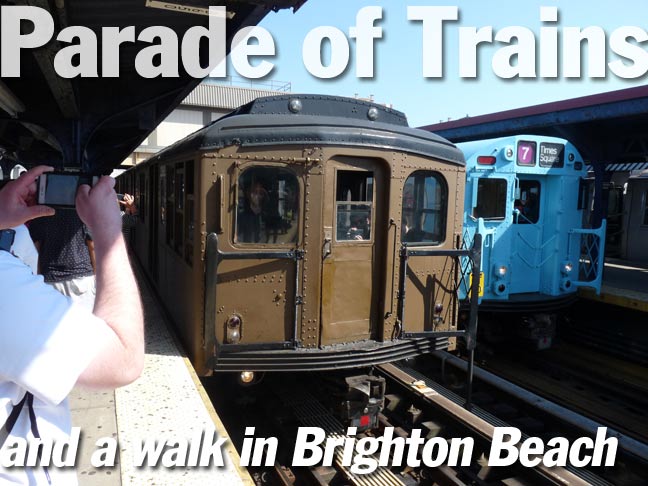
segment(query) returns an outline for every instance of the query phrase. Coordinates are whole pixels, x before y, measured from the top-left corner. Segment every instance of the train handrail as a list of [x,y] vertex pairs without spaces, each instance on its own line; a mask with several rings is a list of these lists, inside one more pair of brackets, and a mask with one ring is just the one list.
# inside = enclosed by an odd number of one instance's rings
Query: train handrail
[[[402,337],[432,336],[447,337],[464,337],[469,355],[469,370],[467,378],[467,388],[466,409],[471,407],[472,381],[474,362],[474,350],[476,346],[478,319],[479,291],[482,248],[482,237],[481,233],[475,233],[471,249],[459,249],[445,250],[432,247],[415,246],[411,247],[403,243],[400,250],[400,270],[397,299],[397,318],[400,323]],[[457,266],[461,265],[460,259],[467,257],[472,263],[472,280],[470,290],[468,295],[470,312],[468,325],[466,329],[453,331],[426,331],[414,333],[405,332],[404,327],[406,287],[409,258],[420,256],[448,256],[456,259]],[[456,299],[459,299],[459,290],[461,286],[460,283],[454,290]]]
[[217,284],[217,271],[220,264],[223,260],[278,259],[286,259],[295,261],[295,276],[293,334],[292,339],[286,343],[296,348],[299,344],[298,335],[298,323],[299,307],[303,302],[303,297],[300,293],[300,278],[299,265],[304,256],[304,251],[300,249],[293,249],[285,251],[263,251],[225,252],[221,251],[218,246],[218,235],[212,232],[206,236],[205,263],[205,273],[204,278],[205,282],[204,313],[204,349],[213,349],[212,355],[207,357],[207,365],[210,365],[216,354],[217,343],[215,334],[217,302],[216,288]]

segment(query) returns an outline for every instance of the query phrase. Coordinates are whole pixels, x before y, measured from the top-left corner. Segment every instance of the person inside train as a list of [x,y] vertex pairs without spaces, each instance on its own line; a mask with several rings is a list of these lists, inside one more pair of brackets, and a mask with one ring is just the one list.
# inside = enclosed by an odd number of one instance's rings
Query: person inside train
[[251,184],[245,194],[245,200],[243,210],[239,216],[238,227],[238,241],[248,243],[258,243],[261,239],[261,235],[263,215],[267,205],[269,198],[268,192],[263,183],[257,180]]
[[532,191],[522,191],[520,198],[514,201],[514,207],[516,211],[518,224],[533,224],[537,223],[539,215],[539,207],[537,194]]
[[[0,189],[0,230],[2,234],[0,253],[0,307],[3,311],[0,317],[0,449],[4,443],[8,447],[40,436],[44,443],[63,443],[69,439],[71,427],[67,396],[75,385],[108,389],[125,385],[137,379],[143,369],[144,357],[143,315],[138,288],[130,266],[121,230],[121,221],[115,200],[114,179],[104,176],[92,187],[83,184],[76,195],[76,206],[79,216],[92,232],[95,241],[97,272],[97,293],[94,309],[90,311],[44,283],[42,276],[34,275],[30,267],[13,254],[14,228],[36,218],[53,216],[55,210],[35,203],[37,177],[53,168],[39,165]],[[34,467],[5,467],[0,463],[0,483],[23,484],[77,484],[74,468]]]
[[133,227],[135,227],[137,220],[137,212],[138,212],[134,196],[127,193],[122,194],[118,194],[118,201],[122,222],[122,231],[127,244],[131,244],[131,231]]
[[353,214],[350,219],[350,226],[347,231],[345,239],[350,240],[366,240],[370,239],[370,223],[368,215],[363,213],[364,214]]

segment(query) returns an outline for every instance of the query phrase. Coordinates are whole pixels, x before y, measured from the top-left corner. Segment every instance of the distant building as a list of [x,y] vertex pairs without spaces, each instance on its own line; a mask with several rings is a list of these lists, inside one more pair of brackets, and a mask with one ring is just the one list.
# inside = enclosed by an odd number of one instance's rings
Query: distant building
[[153,154],[183,138],[242,105],[259,97],[290,93],[290,83],[285,83],[272,81],[266,82],[254,82],[246,81],[236,80],[232,82],[240,85],[217,83],[211,80],[206,80],[199,85],[185,99],[142,143],[122,164],[122,167],[132,166],[145,160]]

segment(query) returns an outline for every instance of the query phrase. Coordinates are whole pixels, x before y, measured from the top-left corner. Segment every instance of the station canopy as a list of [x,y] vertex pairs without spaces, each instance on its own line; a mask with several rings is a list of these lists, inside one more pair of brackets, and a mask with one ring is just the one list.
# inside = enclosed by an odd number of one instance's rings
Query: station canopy
[[[185,71],[181,56],[182,48],[178,48],[178,76],[147,78],[141,76],[136,69],[135,59],[140,50],[155,44],[139,41],[122,43],[119,49],[119,77],[77,77],[68,79],[58,75],[54,67],[54,58],[60,50],[71,45],[56,41],[57,34],[69,26],[88,27],[96,35],[98,63],[101,70],[102,28],[135,26],[135,39],[144,28],[156,26],[168,27],[174,31],[180,45],[186,31],[193,26],[209,27],[208,0],[173,0],[169,2],[154,0],[0,0],[0,5],[33,6],[47,10],[54,22],[53,40],[39,49],[22,49],[20,57],[20,77],[3,77],[0,86],[0,146],[3,167],[17,162],[26,167],[44,163],[60,168],[79,168],[94,174],[111,173],[191,91],[201,80],[191,76]],[[226,7],[226,52],[229,53],[232,37],[241,28],[258,24],[270,11],[286,8],[298,9],[307,0],[227,0],[218,4]],[[199,54],[201,66],[208,66],[209,42],[205,36],[200,43]],[[23,22],[21,33],[27,34],[34,29],[32,22]]]
[[586,163],[603,167],[608,171],[641,169],[648,161],[648,85],[526,107],[479,116],[465,118],[421,127],[446,138],[455,143],[520,134],[545,135],[567,139],[578,148]]

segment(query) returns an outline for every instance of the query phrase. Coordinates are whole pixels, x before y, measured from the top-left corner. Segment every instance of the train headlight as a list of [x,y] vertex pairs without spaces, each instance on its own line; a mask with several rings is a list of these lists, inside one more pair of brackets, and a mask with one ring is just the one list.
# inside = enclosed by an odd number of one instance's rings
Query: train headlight
[[239,379],[242,384],[248,384],[252,383],[255,379],[255,373],[252,371],[242,371],[239,376]]
[[506,265],[495,265],[494,269],[494,273],[496,277],[500,278],[504,278],[506,276],[508,269]]
[[564,261],[561,266],[561,272],[566,275],[571,273],[573,269],[573,265],[571,261]]
[[236,344],[240,342],[241,336],[241,328],[242,320],[240,316],[233,314],[228,318],[226,326],[226,342],[229,344]]

